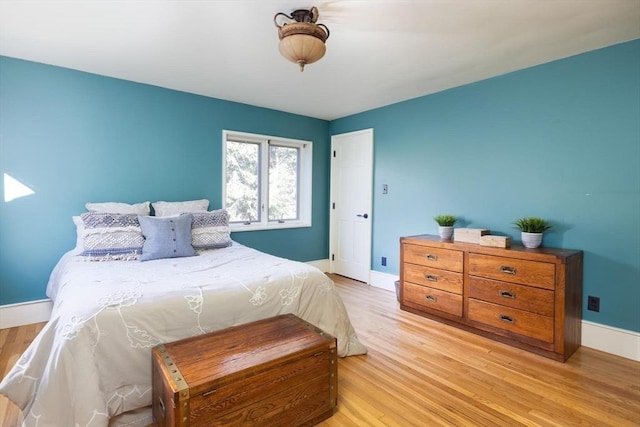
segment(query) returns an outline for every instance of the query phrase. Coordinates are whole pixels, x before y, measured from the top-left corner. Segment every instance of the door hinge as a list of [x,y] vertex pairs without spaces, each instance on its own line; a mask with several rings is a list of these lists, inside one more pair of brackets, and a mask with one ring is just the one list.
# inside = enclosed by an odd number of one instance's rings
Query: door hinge
[[336,155],[336,150],[334,150],[333,152],[333,156],[335,159]]
[[335,203],[336,202],[332,203],[332,208],[335,209]]
[[331,256],[331,260],[334,261],[335,260],[335,256],[333,253]]

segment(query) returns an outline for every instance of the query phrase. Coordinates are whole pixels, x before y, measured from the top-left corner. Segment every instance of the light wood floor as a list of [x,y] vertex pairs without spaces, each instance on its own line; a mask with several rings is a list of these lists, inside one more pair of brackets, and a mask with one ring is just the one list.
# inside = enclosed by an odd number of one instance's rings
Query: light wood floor
[[[320,425],[325,427],[354,426],[640,426],[640,363],[583,347],[564,364],[550,360],[399,310],[394,294],[336,276],[331,276],[336,282],[360,339],[369,349],[368,355],[339,359],[339,392],[338,409],[333,417]],[[39,324],[0,330],[0,374],[5,374],[43,325]],[[0,418],[3,427],[14,426],[17,409],[0,396]]]

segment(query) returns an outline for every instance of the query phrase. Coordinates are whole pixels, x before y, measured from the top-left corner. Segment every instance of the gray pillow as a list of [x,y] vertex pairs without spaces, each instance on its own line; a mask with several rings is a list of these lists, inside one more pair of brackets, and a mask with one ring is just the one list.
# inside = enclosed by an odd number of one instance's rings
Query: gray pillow
[[191,243],[191,231],[192,215],[188,214],[186,215],[171,217],[160,217],[138,216],[138,220],[145,240],[140,257],[141,261],[165,258],[185,257],[197,255]]
[[216,211],[206,212],[194,212],[191,214],[193,217],[191,233],[192,237],[192,244],[194,248],[198,250],[203,249],[209,249],[229,247],[232,243],[230,236],[229,216],[226,210],[221,209]]
[[141,252],[144,240],[138,219],[136,214],[93,213],[93,212],[81,214],[78,226],[78,235],[81,239],[83,251],[80,255],[84,256],[93,261],[126,260],[136,259]]

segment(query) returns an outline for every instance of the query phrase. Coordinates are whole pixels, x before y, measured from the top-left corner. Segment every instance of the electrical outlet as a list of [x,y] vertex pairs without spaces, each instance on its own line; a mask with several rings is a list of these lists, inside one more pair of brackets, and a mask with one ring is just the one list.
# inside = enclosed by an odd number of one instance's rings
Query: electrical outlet
[[387,184],[383,184],[382,189],[382,194],[388,194],[388,186]]
[[381,257],[381,264],[382,266],[386,266],[387,264],[387,258],[385,257]]
[[600,298],[598,297],[592,296],[588,296],[588,310],[591,311],[599,312]]

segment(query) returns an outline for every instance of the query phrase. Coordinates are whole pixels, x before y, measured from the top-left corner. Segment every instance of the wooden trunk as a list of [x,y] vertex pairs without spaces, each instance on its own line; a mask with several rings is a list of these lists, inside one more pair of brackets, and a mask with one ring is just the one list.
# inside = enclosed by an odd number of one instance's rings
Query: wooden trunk
[[258,426],[310,426],[332,416],[337,400],[337,358],[336,339],[292,314],[287,314],[157,346],[152,350],[153,414],[156,427],[179,427],[253,425]]

